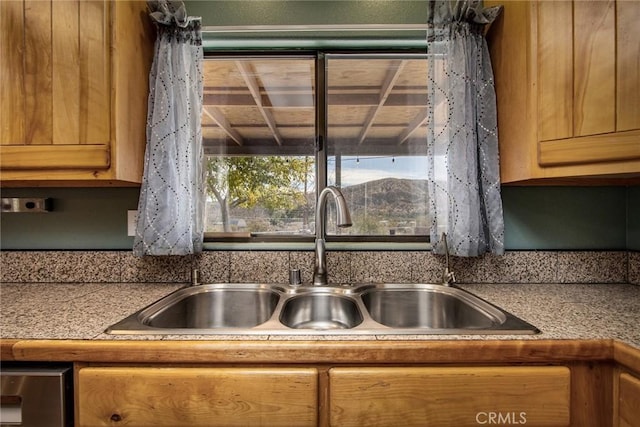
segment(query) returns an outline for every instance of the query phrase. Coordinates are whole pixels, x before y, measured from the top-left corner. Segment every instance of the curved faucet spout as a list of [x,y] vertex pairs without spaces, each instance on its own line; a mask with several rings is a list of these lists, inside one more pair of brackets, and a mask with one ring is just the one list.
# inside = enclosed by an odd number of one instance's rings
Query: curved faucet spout
[[315,245],[315,263],[313,281],[314,285],[327,285],[327,276],[325,246],[326,226],[326,201],[328,194],[332,195],[337,207],[337,227],[350,227],[352,224],[348,207],[343,194],[340,189],[334,186],[328,186],[321,191],[316,204],[315,228],[316,232]]

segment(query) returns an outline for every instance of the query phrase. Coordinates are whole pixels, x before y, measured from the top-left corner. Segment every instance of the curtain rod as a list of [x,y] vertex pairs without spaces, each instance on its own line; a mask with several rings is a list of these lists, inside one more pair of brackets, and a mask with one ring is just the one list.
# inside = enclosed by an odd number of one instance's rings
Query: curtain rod
[[423,24],[344,24],[310,25],[258,25],[236,26],[206,26],[202,27],[202,33],[244,33],[267,32],[320,32],[325,31],[329,32],[334,31],[407,31],[426,30],[427,23]]

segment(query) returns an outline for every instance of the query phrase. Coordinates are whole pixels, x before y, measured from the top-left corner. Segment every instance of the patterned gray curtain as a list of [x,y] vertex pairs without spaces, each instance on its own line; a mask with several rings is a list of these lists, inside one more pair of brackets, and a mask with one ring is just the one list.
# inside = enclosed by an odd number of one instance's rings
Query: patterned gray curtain
[[136,255],[187,255],[202,251],[204,212],[204,175],[201,124],[203,94],[202,57],[200,18],[188,17],[183,3],[164,0],[148,1],[151,16],[158,30],[152,67],[150,73],[150,89],[147,122],[147,143],[144,162],[144,172],[139,201],[137,226],[133,250]]
[[482,32],[484,26],[494,20],[501,11],[501,6],[484,9],[481,0],[438,0],[429,2],[427,51],[430,57],[428,69],[428,106],[429,122],[428,147],[430,212],[432,220],[430,235],[435,253],[444,253],[441,234],[446,232],[450,254],[458,256],[477,256],[487,252],[501,255],[504,251],[504,230],[500,186],[496,106],[493,74],[486,42]]

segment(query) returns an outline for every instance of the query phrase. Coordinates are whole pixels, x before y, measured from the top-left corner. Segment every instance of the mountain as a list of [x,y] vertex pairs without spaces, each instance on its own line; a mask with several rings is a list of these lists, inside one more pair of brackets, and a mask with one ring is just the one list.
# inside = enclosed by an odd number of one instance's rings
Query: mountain
[[421,214],[425,214],[427,210],[428,195],[427,190],[427,180],[386,178],[341,188],[351,212],[355,215],[366,208],[368,214],[379,215],[386,217],[414,217]]
[[[427,180],[384,178],[341,188],[348,206],[354,223],[352,228],[341,230],[341,234],[361,234],[378,235],[399,234],[424,234],[424,228],[428,223],[428,209]],[[294,209],[271,212],[263,206],[255,206],[249,209],[238,207],[231,209],[230,217],[238,223],[231,224],[233,231],[276,232],[297,232],[301,230],[313,230],[313,221],[315,209],[315,191],[307,193],[307,204]],[[221,231],[222,227],[219,205],[212,200],[208,205],[207,224],[207,231]],[[330,201],[327,205],[329,210],[335,209],[335,205]],[[326,218],[331,221],[334,215],[330,215]]]

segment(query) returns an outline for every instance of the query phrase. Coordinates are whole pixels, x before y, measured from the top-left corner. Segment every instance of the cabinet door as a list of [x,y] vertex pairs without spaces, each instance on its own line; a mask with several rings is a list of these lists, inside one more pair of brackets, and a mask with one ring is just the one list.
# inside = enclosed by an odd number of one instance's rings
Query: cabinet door
[[574,109],[573,88],[573,32],[572,1],[545,2],[537,2],[537,31],[538,119],[538,139],[542,141],[573,137],[573,113]]
[[640,379],[626,373],[622,373],[619,378],[618,403],[618,427],[640,427]]
[[465,368],[390,367],[386,368],[334,368],[329,371],[329,417],[331,426],[475,426],[483,424],[497,424],[502,425],[523,424],[539,426],[568,426],[570,421],[570,370],[565,367],[497,367]]
[[537,7],[537,68],[539,165],[544,167],[579,164],[595,164],[603,162],[633,161],[640,158],[640,73],[638,66],[640,51],[638,40],[640,33],[637,22],[640,17],[640,2],[630,1],[596,0],[592,1],[574,1],[538,2]]
[[538,7],[538,42],[539,140],[543,141],[615,132],[616,72],[615,1],[603,1],[575,1],[539,2]]
[[626,131],[640,128],[640,28],[640,1],[618,1],[616,7],[617,39],[617,47],[616,51],[617,57],[617,121],[616,127],[618,131]]
[[573,71],[574,123],[573,136],[576,137],[615,132],[616,78],[616,57],[615,0],[609,0],[604,1],[573,1]]
[[107,168],[109,164],[109,150],[111,137],[110,96],[110,22],[111,2],[103,0],[9,0],[0,2],[0,65],[3,78],[0,96],[2,115],[0,122],[0,143],[3,170],[85,168]]
[[188,426],[289,426],[314,426],[317,422],[317,370],[312,368],[164,368],[157,367],[141,368],[89,368],[80,369],[77,378],[77,426],[109,425]]

